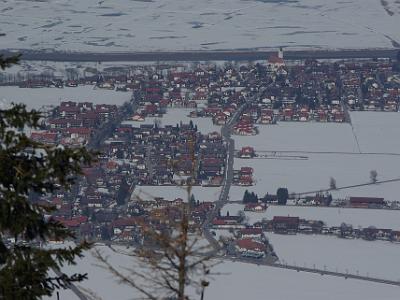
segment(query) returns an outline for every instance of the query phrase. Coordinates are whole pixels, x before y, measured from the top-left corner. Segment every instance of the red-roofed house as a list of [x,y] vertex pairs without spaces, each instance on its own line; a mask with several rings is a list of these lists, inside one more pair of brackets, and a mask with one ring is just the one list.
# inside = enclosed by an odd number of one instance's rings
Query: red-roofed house
[[264,203],[249,203],[245,205],[244,211],[261,212],[262,212],[266,211],[267,207],[268,206]]
[[255,156],[255,152],[253,147],[242,147],[242,148],[239,152],[239,157],[242,158],[251,158]]
[[265,256],[265,253],[267,249],[266,245],[263,243],[258,242],[250,238],[244,238],[236,241],[236,248],[237,250],[242,256],[247,257],[261,258]]
[[242,239],[245,238],[254,238],[258,240],[262,240],[263,234],[262,228],[256,228],[253,227],[249,228],[244,228],[240,230],[240,235]]
[[64,218],[60,217],[53,217],[53,219],[59,222],[65,226],[66,227],[72,229],[77,229],[81,226],[79,225],[86,223],[88,220],[89,219],[85,216],[79,216],[69,219]]
[[113,230],[114,234],[120,234],[123,230],[128,229],[132,229],[143,224],[143,217],[131,217],[127,218],[123,218],[117,219],[116,220],[112,222],[111,226]]
[[57,140],[57,133],[49,132],[32,132],[31,135],[31,139],[38,142],[49,144],[56,144]]
[[90,138],[92,130],[89,128],[84,127],[81,127],[77,128],[69,128],[65,131],[72,139],[83,138],[87,140]]
[[373,207],[382,207],[386,205],[386,203],[384,200],[384,198],[370,197],[350,197],[350,205],[353,207],[366,207],[364,208]]
[[278,53],[272,55],[268,58],[267,65],[270,70],[276,71],[280,68],[286,65],[285,64],[283,57],[283,50],[284,49],[280,48]]
[[274,232],[283,232],[294,231],[298,231],[299,227],[300,221],[299,217],[274,216],[272,222],[272,224]]

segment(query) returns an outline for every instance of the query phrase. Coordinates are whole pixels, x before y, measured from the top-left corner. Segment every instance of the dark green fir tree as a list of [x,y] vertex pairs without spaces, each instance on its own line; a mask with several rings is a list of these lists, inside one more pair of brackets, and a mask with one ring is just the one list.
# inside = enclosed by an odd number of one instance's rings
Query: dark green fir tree
[[[64,240],[74,238],[73,234],[60,224],[49,217],[55,208],[44,205],[31,201],[29,195],[35,194],[37,196],[49,195],[60,189],[68,189],[72,186],[79,175],[83,165],[90,165],[93,159],[93,155],[83,148],[76,148],[72,149],[46,145],[31,140],[25,133],[25,128],[38,128],[40,115],[37,111],[28,111],[24,105],[13,105],[5,109],[0,109],[0,299],[40,299],[44,296],[51,296],[57,289],[68,288],[70,283],[85,280],[86,274],[65,275],[62,271],[62,266],[69,264],[75,264],[75,258],[80,257],[83,250],[87,249],[90,245],[84,241],[76,246],[58,249],[43,246],[50,240]],[[0,66],[2,70],[18,62],[20,56],[5,57],[0,54]]]

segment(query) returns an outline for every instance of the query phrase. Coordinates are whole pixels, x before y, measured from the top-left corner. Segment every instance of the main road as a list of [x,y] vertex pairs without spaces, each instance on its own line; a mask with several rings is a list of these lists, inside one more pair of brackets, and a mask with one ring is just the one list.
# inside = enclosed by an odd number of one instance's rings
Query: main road
[[221,129],[221,133],[222,137],[226,143],[227,147],[227,153],[225,171],[225,175],[222,186],[221,191],[219,198],[215,203],[213,210],[208,214],[206,219],[203,225],[203,233],[205,237],[213,248],[213,250],[209,252],[209,255],[216,255],[220,249],[219,243],[211,233],[210,230],[212,220],[216,217],[221,208],[228,202],[229,193],[231,185],[233,180],[234,154],[235,148],[234,141],[231,137],[231,133],[234,126],[237,122],[239,118],[243,111],[247,108],[249,104],[257,100],[264,91],[266,89],[262,88],[258,93],[250,97],[237,109],[233,115],[225,125]]
[[[161,61],[214,61],[218,60],[227,61],[247,61],[262,60],[277,52],[275,51],[241,50],[189,51],[180,51],[132,52],[109,52],[105,53],[97,52],[80,52],[35,50],[19,49],[15,50],[3,49],[0,52],[6,56],[14,54],[17,52],[22,54],[22,59],[28,61],[47,61],[70,62],[112,62],[121,61],[125,62],[138,61],[148,61],[152,62]],[[285,59],[290,60],[298,60],[311,58],[314,59],[341,59],[364,58],[396,58],[400,49],[339,49],[337,50],[289,50],[285,51]]]

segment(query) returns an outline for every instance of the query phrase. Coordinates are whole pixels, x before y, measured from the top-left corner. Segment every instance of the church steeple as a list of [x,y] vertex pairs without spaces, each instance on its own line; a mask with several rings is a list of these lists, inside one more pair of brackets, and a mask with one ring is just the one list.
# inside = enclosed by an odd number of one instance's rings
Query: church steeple
[[284,54],[283,49],[284,48],[280,47],[278,53],[278,57],[282,59],[284,58]]

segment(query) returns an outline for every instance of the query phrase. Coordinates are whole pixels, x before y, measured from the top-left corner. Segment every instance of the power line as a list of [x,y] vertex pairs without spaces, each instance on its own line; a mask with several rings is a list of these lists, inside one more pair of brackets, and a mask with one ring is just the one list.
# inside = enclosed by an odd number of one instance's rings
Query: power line
[[360,184],[346,186],[335,188],[322,189],[311,191],[304,192],[298,193],[293,193],[297,196],[305,195],[309,194],[313,194],[323,192],[335,191],[340,190],[348,189],[357,187],[373,185],[380,184],[388,183],[392,182],[396,182],[400,181],[400,178],[395,178],[393,179],[385,180]]

